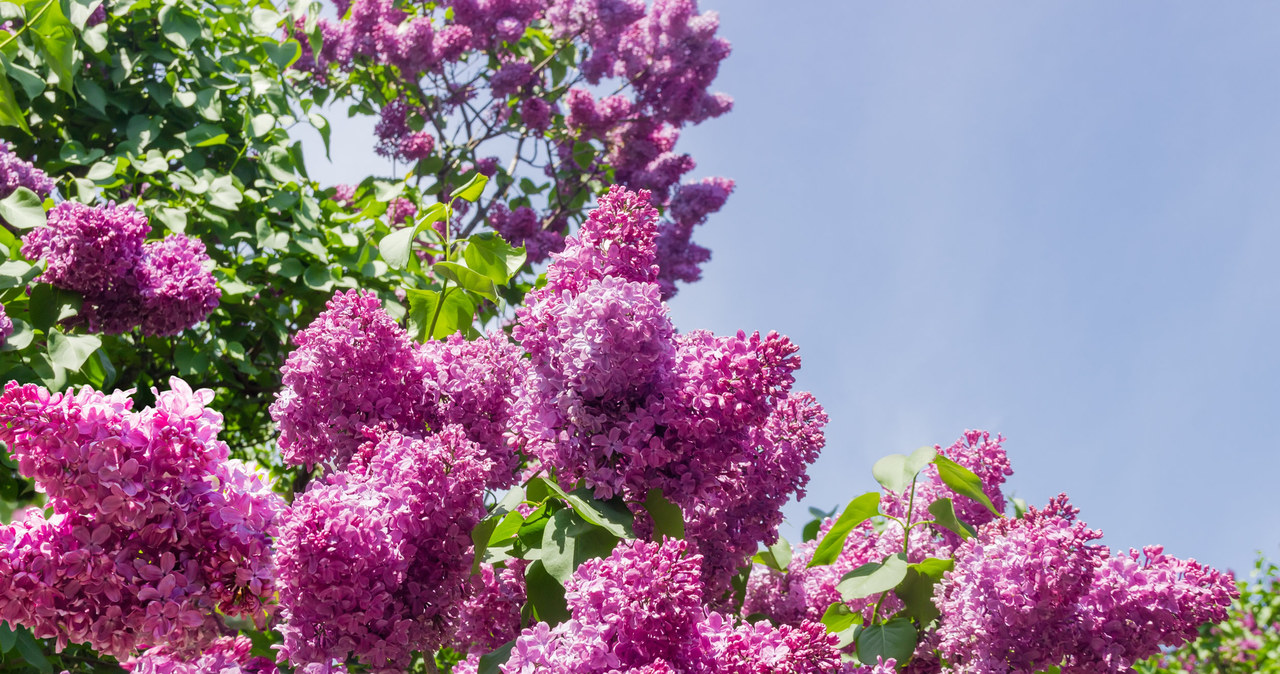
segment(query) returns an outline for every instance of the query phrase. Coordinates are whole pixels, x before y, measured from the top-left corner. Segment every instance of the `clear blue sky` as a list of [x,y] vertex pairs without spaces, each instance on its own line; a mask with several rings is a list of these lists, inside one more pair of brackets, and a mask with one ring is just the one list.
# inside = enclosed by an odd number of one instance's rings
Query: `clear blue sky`
[[[790,508],[792,538],[809,504],[827,508],[874,486],[869,467],[881,455],[954,440],[967,427],[1003,432],[1015,471],[1008,488],[1035,505],[1065,491],[1114,548],[1163,542],[1169,552],[1244,571],[1258,548],[1280,559],[1280,450],[1280,6],[1266,1],[887,2],[793,3],[702,0],[703,8],[716,9],[734,49],[716,84],[737,99],[735,112],[686,132],[680,146],[700,162],[695,175],[726,175],[738,181],[738,192],[695,237],[714,252],[700,283],[685,287],[670,305],[679,328],[779,330],[801,345],[800,387],[814,392],[831,414],[826,452],[813,469],[808,499]],[[387,170],[372,153],[372,124],[335,117],[334,167],[309,146],[313,177],[333,183]]]

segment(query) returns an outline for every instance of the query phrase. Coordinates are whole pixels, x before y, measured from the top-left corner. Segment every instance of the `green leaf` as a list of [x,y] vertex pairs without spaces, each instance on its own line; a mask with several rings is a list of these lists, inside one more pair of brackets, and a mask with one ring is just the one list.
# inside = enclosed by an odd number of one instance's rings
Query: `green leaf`
[[72,140],[66,143],[60,149],[59,156],[62,161],[72,164],[79,165],[87,165],[103,156],[104,151],[98,148],[86,149],[84,145],[77,141]]
[[833,633],[839,633],[857,624],[862,620],[860,614],[853,611],[845,604],[841,602],[834,602],[827,609],[821,619],[822,623],[827,627],[827,631]]
[[132,166],[141,173],[148,175],[163,171],[168,168],[168,163],[160,151],[155,149],[151,149],[142,157],[131,160]]
[[244,197],[242,193],[234,184],[231,177],[226,175],[215,178],[210,184],[208,193],[211,205],[225,210],[232,211],[238,210],[239,204],[243,202]]
[[12,319],[14,328],[12,332],[5,341],[5,344],[0,349],[5,351],[25,349],[34,339],[34,332],[32,328],[28,323],[17,318]]
[[922,626],[941,616],[933,602],[933,593],[936,580],[920,572],[914,568],[910,568],[905,578],[894,590],[895,595],[904,603],[906,617],[917,619]]
[[75,47],[76,40],[74,28],[63,12],[59,2],[44,0],[28,0],[24,3],[28,17],[33,17],[44,8],[38,19],[31,22],[28,28],[44,57],[45,62],[58,78],[58,86],[69,94],[73,92]]
[[391,182],[383,180],[374,180],[372,183],[374,190],[376,200],[388,203],[401,195],[407,185],[403,181]]
[[70,318],[76,315],[82,303],[82,297],[77,293],[57,288],[50,285],[41,283],[33,286],[30,293],[29,310],[31,318],[35,328],[48,331],[56,322]]
[[171,5],[161,9],[159,15],[161,32],[164,37],[184,50],[189,49],[194,42],[198,39],[201,33],[201,28],[198,22],[185,14],[177,7]]
[[281,14],[273,10],[264,8],[260,8],[253,11],[251,18],[251,22],[254,27],[261,35],[273,35],[283,18]]
[[282,183],[294,181],[296,176],[294,164],[287,150],[278,146],[272,146],[260,156],[260,164],[269,176]]
[[549,574],[541,560],[535,560],[527,568],[525,573],[526,593],[529,602],[533,607],[539,619],[553,626],[567,620],[570,616],[565,599],[565,591],[563,585]]
[[329,158],[330,146],[330,141],[332,129],[327,119],[318,113],[312,112],[308,114],[308,120],[321,136],[325,149],[326,158]]
[[960,521],[954,512],[954,504],[950,498],[942,498],[929,505],[928,510],[934,517],[937,524],[955,533],[963,539],[971,538],[974,534],[968,525]]
[[501,646],[491,652],[480,657],[478,665],[477,674],[501,674],[501,666],[509,660],[511,652],[515,644],[515,639]]
[[582,169],[588,169],[596,154],[596,148],[586,141],[578,141],[573,145],[572,157],[575,163]]
[[995,509],[991,501],[983,491],[981,479],[968,469],[943,456],[938,456],[935,461],[940,477],[946,485],[959,494],[966,496],[984,505],[993,513],[1000,517],[1004,516],[1001,512]]
[[282,43],[276,44],[263,44],[263,47],[266,51],[269,59],[281,70],[285,70],[295,63],[301,55],[301,44],[295,39],[290,39]]
[[0,289],[19,287],[27,285],[31,280],[41,272],[38,268],[24,261],[15,260],[0,263]]
[[22,88],[28,99],[34,99],[45,91],[47,83],[44,78],[34,71],[20,64],[8,62],[4,64],[10,77],[17,81]]
[[907,456],[900,454],[891,454],[877,461],[873,466],[873,475],[878,482],[887,489],[899,494],[903,494],[914,478],[915,473],[907,470]]
[[48,353],[52,362],[70,371],[78,371],[93,352],[101,346],[101,339],[95,335],[67,335],[57,331],[48,334]]
[[[431,339],[443,339],[456,332],[470,326],[474,314],[475,306],[466,293],[452,289],[446,292],[437,316],[436,304],[440,301],[440,292],[414,289],[406,289],[410,307],[410,332],[420,341]],[[433,334],[427,334],[434,316],[435,329]]]
[[26,187],[17,187],[14,192],[0,201],[0,219],[19,230],[25,230],[44,225],[47,221],[42,201],[38,195]]
[[69,7],[69,18],[73,26],[78,29],[83,31],[90,17],[95,9],[102,4],[103,0],[70,0]]
[[17,650],[27,663],[43,674],[47,674],[53,671],[52,665],[45,656],[40,645],[28,630],[22,629],[17,633],[16,646]]
[[752,560],[779,571],[786,572],[791,562],[792,556],[792,549],[790,543],[780,535],[774,545],[770,546],[763,551],[753,556]]
[[659,488],[653,488],[648,491],[643,505],[654,523],[654,529],[657,534],[677,539],[683,539],[685,535],[685,524],[681,508],[667,499]]
[[76,82],[76,87],[81,95],[89,105],[99,112],[105,114],[107,101],[106,93],[100,85],[92,80],[85,79],[81,79]]
[[872,562],[859,567],[843,576],[836,587],[846,601],[867,597],[887,591],[895,587],[905,578],[908,568],[905,554],[899,553],[888,557],[882,562]]
[[917,632],[910,620],[903,618],[895,618],[882,624],[865,626],[857,636],[857,656],[865,664],[876,664],[878,656],[886,659],[893,658],[900,662],[906,663],[914,652],[917,645]]
[[191,130],[177,134],[178,138],[192,147],[206,147],[216,145],[225,144],[230,136],[222,127],[208,123],[200,123]]
[[565,497],[575,512],[589,523],[606,531],[619,538],[634,538],[633,521],[634,517],[627,507],[620,502],[602,501],[593,497],[588,489],[582,488],[569,493]]
[[17,634],[9,628],[8,622],[0,622],[0,653],[7,653],[12,650],[16,642]]
[[906,473],[913,477],[935,460],[938,454],[936,448],[932,446],[923,446],[916,450],[906,458],[904,469]]
[[477,172],[471,179],[452,193],[453,197],[462,199],[469,202],[474,202],[478,200],[484,189],[488,181],[488,177],[481,173]]
[[261,113],[252,117],[250,123],[251,134],[255,137],[260,137],[264,136],[275,127],[277,121],[275,116],[269,113]]
[[378,243],[379,253],[388,266],[394,269],[401,269],[407,266],[410,256],[414,238],[419,228],[416,224],[394,231],[380,239]]
[[954,566],[954,560],[947,558],[925,558],[922,562],[910,564],[910,568],[934,580],[939,580],[945,572],[952,570]]
[[449,262],[437,262],[432,267],[433,272],[439,277],[452,281],[458,286],[492,301],[496,301],[497,297],[493,280],[460,264]]
[[852,530],[863,522],[878,514],[881,494],[877,492],[869,492],[852,500],[828,532],[819,543],[812,558],[805,568],[832,564],[841,554],[848,536]]
[[0,58],[0,125],[17,127],[29,134],[31,133],[22,110],[19,106],[9,81],[9,76],[4,60]]
[[485,232],[472,235],[467,239],[468,243],[462,254],[469,268],[490,278],[495,284],[504,285],[523,267],[526,260],[525,248],[513,248],[498,235],[492,232]]

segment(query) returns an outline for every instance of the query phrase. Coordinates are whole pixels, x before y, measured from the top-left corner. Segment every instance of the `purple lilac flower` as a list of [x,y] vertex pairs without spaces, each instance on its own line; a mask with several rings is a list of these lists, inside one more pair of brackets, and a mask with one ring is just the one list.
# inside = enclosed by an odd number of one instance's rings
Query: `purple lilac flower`
[[277,547],[283,639],[279,658],[296,666],[326,663],[355,656],[373,672],[401,672],[409,665],[411,652],[437,649],[456,629],[472,563],[470,532],[484,514],[483,490],[490,467],[460,426],[448,426],[422,440],[391,432],[371,432],[371,439],[354,456],[347,472],[334,473],[299,497],[281,531]]
[[3,305],[0,305],[0,347],[3,347],[14,330],[14,325],[11,318],[8,315]]
[[513,559],[507,561],[505,568],[497,568],[487,563],[480,564],[480,573],[472,578],[472,591],[462,605],[458,631],[451,644],[454,649],[462,653],[481,655],[489,652],[516,638],[521,630],[521,610],[526,600],[524,573],[527,563],[523,560]]
[[354,196],[357,188],[353,185],[347,184],[334,185],[334,194],[332,198],[338,204],[349,207],[353,204]]
[[276,674],[279,670],[270,659],[251,655],[252,643],[247,636],[220,637],[201,652],[193,654],[178,651],[168,646],[160,646],[149,649],[139,656],[121,663],[122,668],[133,674]]
[[217,308],[221,293],[209,269],[213,264],[200,240],[180,234],[173,234],[162,240],[145,244],[137,273],[142,301],[142,331],[149,335],[175,335],[203,321]]
[[426,431],[426,384],[417,350],[405,332],[383,309],[374,293],[354,290],[335,294],[321,314],[306,328],[293,337],[298,348],[288,357],[282,370],[283,387],[269,409],[280,430],[279,446],[286,464],[309,466],[330,461],[335,466],[342,466],[365,440],[362,429],[380,424],[411,434]]
[[404,224],[410,220],[417,212],[417,208],[413,201],[409,199],[401,197],[397,197],[388,207],[387,212],[387,219],[394,225]]
[[42,198],[47,197],[53,189],[53,181],[42,171],[34,167],[32,163],[20,159],[13,151],[13,146],[5,141],[0,141],[0,199],[8,197],[19,187],[24,187],[34,192]]
[[408,134],[399,142],[399,156],[409,161],[417,161],[431,156],[435,142],[434,137],[425,131]]
[[194,391],[174,377],[171,390],[157,394],[155,407],[134,413],[127,393],[102,394],[86,387],[77,393],[53,394],[38,386],[9,383],[0,399],[0,433],[24,475],[30,476],[48,497],[49,516],[33,510],[0,530],[0,619],[29,628],[39,638],[56,638],[59,650],[69,642],[86,643],[97,650],[123,659],[141,645],[165,645],[184,651],[206,647],[220,634],[217,613],[262,619],[277,589],[270,541],[287,506],[256,473],[228,457],[228,447],[217,439],[222,416],[206,407],[214,395],[209,389]]
[[530,129],[541,132],[547,130],[551,125],[552,106],[543,99],[535,97],[525,98],[521,105],[521,117],[525,125]]
[[521,206],[512,211],[502,203],[492,204],[487,214],[490,226],[506,241],[515,247],[525,247],[527,259],[532,263],[537,263],[546,259],[553,253],[561,251],[565,244],[565,238],[562,232],[563,228],[544,228],[535,211],[531,207]]
[[532,64],[526,61],[514,61],[502,65],[490,78],[490,87],[495,97],[504,97],[515,94],[527,85],[533,81],[534,74]]

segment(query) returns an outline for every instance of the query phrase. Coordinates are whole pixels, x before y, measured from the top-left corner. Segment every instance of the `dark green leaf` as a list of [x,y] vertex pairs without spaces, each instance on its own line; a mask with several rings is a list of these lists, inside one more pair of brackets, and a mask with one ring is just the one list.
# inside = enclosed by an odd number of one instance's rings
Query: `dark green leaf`
[[60,159],[68,163],[78,165],[86,165],[97,160],[103,156],[104,152],[101,148],[86,149],[84,145],[77,141],[72,140],[62,145],[59,153]]
[[438,262],[431,267],[437,276],[452,281],[458,286],[492,301],[496,301],[497,297],[493,280],[460,264],[449,262]]
[[41,198],[36,193],[25,187],[17,187],[14,192],[0,201],[0,219],[19,230],[25,230],[44,225],[47,221]]
[[[446,293],[438,311],[437,304],[440,300],[440,292],[412,289],[406,290],[410,304],[410,332],[420,341],[431,339],[443,339],[456,332],[470,326],[475,306],[466,293],[450,288]],[[428,335],[432,320],[436,321],[434,333]]]
[[32,286],[29,305],[30,316],[35,328],[47,331],[57,322],[75,316],[81,305],[82,297],[77,293],[56,288],[47,284],[40,283]]
[[189,49],[194,42],[198,39],[201,33],[200,25],[195,19],[184,14],[180,6],[167,6],[160,10],[159,16],[161,32],[164,37],[183,49]]
[[883,624],[866,626],[859,633],[857,639],[857,656],[865,664],[875,665],[879,656],[885,659],[893,658],[900,662],[906,663],[914,652],[917,645],[917,632],[910,620],[903,618],[895,618]]
[[8,653],[14,646],[16,642],[17,634],[10,629],[7,622],[0,621],[0,653]]
[[57,331],[48,334],[48,352],[51,362],[70,371],[76,371],[80,369],[92,353],[101,346],[101,339],[95,335],[67,335]]
[[106,93],[100,85],[92,80],[85,79],[81,79],[76,82],[76,87],[79,92],[90,105],[100,113],[105,113],[107,101]]
[[624,504],[618,502],[602,501],[593,497],[588,489],[577,489],[564,496],[576,513],[589,523],[606,531],[619,538],[634,538],[633,523],[634,517]]
[[877,492],[869,492],[858,497],[851,501],[832,527],[819,543],[812,558],[805,568],[833,563],[841,554],[848,536],[853,529],[868,519],[878,514],[881,495]]
[[915,568],[910,568],[905,578],[894,590],[896,596],[904,603],[906,616],[917,620],[921,625],[925,625],[941,615],[933,603],[933,593],[936,580],[920,572]]
[[596,153],[596,149],[589,142],[583,141],[579,141],[574,144],[572,155],[574,162],[582,169],[588,169]]
[[24,3],[28,17],[33,17],[40,12],[39,18],[32,21],[28,28],[44,57],[44,61],[57,76],[59,88],[69,93],[73,92],[73,79],[76,36],[72,25],[63,12],[60,3],[55,0],[51,3],[46,0],[28,0]]
[[178,138],[193,147],[206,147],[226,143],[229,135],[222,127],[208,123],[201,123],[187,132],[177,134]]
[[267,53],[269,59],[281,70],[285,70],[295,63],[301,55],[301,45],[296,39],[290,39],[282,43],[276,44],[264,44],[263,46]]
[[899,553],[888,557],[882,562],[874,562],[863,565],[842,577],[836,588],[846,601],[863,598],[888,591],[896,586],[905,578],[908,568],[905,554]]
[[937,524],[957,534],[963,539],[968,539],[974,535],[968,525],[960,521],[954,511],[954,504],[950,498],[944,498],[934,502],[928,507],[928,511],[933,515]]
[[910,563],[909,567],[934,580],[939,580],[945,572],[950,571],[954,566],[954,560],[947,558],[926,558],[920,562],[911,564]]
[[527,596],[539,619],[553,626],[567,620],[570,616],[565,599],[565,590],[561,583],[550,575],[540,560],[535,560],[526,568],[525,579]]
[[501,674],[501,666],[509,660],[511,651],[515,643],[514,639],[501,646],[491,652],[480,657],[479,660],[477,674]]
[[959,494],[966,496],[984,505],[993,513],[998,516],[1003,516],[1001,512],[995,509],[989,497],[984,493],[981,479],[968,469],[943,456],[938,456],[935,461],[940,477],[946,485]]
[[273,146],[261,155],[260,160],[261,165],[270,177],[280,182],[289,182],[295,180],[296,174],[294,163],[288,151],[278,146]]
[[482,193],[488,181],[488,177],[481,173],[477,172],[471,179],[452,193],[453,197],[462,199],[466,201],[473,202],[477,201]]
[[685,535],[685,524],[681,508],[667,499],[659,488],[654,488],[648,491],[643,505],[654,523],[655,532],[661,535],[677,539],[683,539]]
[[495,284],[503,285],[524,266],[526,255],[524,248],[514,248],[495,233],[485,232],[470,236],[463,255],[469,268],[490,278]]
[[0,60],[0,125],[17,127],[29,134],[31,133],[23,112],[19,106],[9,81],[9,76],[3,60]]
[[40,273],[39,268],[21,260],[10,260],[0,264],[0,289],[19,287],[27,285],[31,280]]
[[17,633],[16,644],[17,650],[27,663],[43,674],[47,674],[53,671],[52,665],[45,656],[40,645],[26,628]]

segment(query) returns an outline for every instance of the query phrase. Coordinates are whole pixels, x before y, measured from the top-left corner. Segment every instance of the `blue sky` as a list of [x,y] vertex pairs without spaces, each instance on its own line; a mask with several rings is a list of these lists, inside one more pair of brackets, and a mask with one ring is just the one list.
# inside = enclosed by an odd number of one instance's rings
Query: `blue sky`
[[[721,32],[735,44],[716,86],[737,99],[734,112],[684,133],[680,147],[698,160],[696,175],[727,175],[739,183],[731,202],[694,237],[714,251],[701,282],[684,288],[670,305],[679,328],[778,330],[801,345],[799,387],[813,391],[831,414],[826,451],[813,470],[807,501],[790,507],[792,539],[808,504],[828,508],[874,486],[869,467],[882,455],[955,440],[966,427],[1002,432],[1015,470],[1008,489],[1036,505],[1064,491],[1114,548],[1161,543],[1174,554],[1245,571],[1259,548],[1280,559],[1276,479],[1280,459],[1280,145],[1280,5],[1254,0],[1225,3],[1141,0],[1123,2],[795,3],[702,0],[721,15]],[[312,176],[330,183],[388,171],[372,153],[372,124],[335,117],[334,166],[311,145]]]

